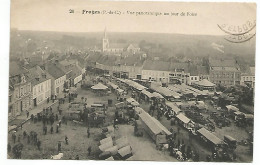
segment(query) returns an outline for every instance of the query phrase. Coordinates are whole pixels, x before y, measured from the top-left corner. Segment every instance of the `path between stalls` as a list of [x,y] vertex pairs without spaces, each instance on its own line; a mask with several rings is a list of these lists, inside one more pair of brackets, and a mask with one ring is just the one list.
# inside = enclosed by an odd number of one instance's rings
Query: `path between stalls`
[[144,134],[144,136],[142,137],[136,137],[134,134],[134,127],[130,125],[119,125],[118,133],[122,136],[126,136],[133,150],[133,155],[134,159],[132,160],[144,160],[149,161],[147,160],[156,161],[178,161],[175,158],[170,156],[168,151],[165,152],[165,153],[162,151],[156,150],[156,146],[155,144],[149,136],[148,134]]

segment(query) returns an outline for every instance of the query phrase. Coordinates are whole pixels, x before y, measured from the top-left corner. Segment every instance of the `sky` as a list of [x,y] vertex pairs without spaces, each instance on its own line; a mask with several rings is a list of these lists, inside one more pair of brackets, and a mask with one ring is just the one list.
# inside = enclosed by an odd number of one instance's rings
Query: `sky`
[[[106,27],[108,32],[144,32],[167,33],[189,34],[210,35],[223,35],[224,33],[218,28],[217,24],[227,24],[236,26],[245,24],[248,21],[254,21],[256,18],[256,4],[252,3],[208,3],[162,2],[113,2],[97,1],[75,0],[11,0],[11,28],[16,28],[20,30],[58,31],[69,32],[101,32]],[[139,16],[127,14],[127,11],[136,12],[169,12],[180,13],[184,12],[197,13],[197,16],[155,16],[153,15]],[[120,11],[126,13],[119,15],[95,15],[81,14],[82,10],[107,11]],[[69,9],[74,9],[74,14],[69,13]]]

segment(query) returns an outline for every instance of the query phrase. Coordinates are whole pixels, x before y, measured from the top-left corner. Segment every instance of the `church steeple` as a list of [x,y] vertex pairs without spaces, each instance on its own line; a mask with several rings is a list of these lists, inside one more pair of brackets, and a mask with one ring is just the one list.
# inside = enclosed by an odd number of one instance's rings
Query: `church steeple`
[[102,43],[103,52],[106,52],[109,47],[109,41],[107,37],[106,31],[106,27],[105,27],[103,39],[103,45]]
[[106,39],[107,39],[106,28],[106,26],[104,30],[104,34],[103,38]]

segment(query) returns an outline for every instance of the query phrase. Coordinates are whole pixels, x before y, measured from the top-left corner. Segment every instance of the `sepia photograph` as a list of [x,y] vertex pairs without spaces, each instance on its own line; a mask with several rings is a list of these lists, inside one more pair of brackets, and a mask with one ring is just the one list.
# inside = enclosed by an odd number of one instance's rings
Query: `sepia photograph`
[[254,133],[255,60],[256,50],[256,3],[226,2],[123,1],[46,0],[10,0],[10,42],[9,57],[8,100],[8,131],[6,140],[7,159],[36,160],[87,160],[185,162],[220,162],[253,163]]

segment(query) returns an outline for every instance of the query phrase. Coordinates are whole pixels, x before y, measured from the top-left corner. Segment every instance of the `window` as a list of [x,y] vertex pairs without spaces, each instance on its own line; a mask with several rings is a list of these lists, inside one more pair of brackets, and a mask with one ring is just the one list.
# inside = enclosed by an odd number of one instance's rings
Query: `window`
[[27,85],[27,88],[28,92],[32,92],[31,91],[30,85]]
[[11,113],[13,109],[12,105],[11,107],[10,105],[8,112]]
[[20,95],[23,96],[23,88],[21,87],[20,91]]
[[193,77],[191,77],[191,80],[193,80]]

